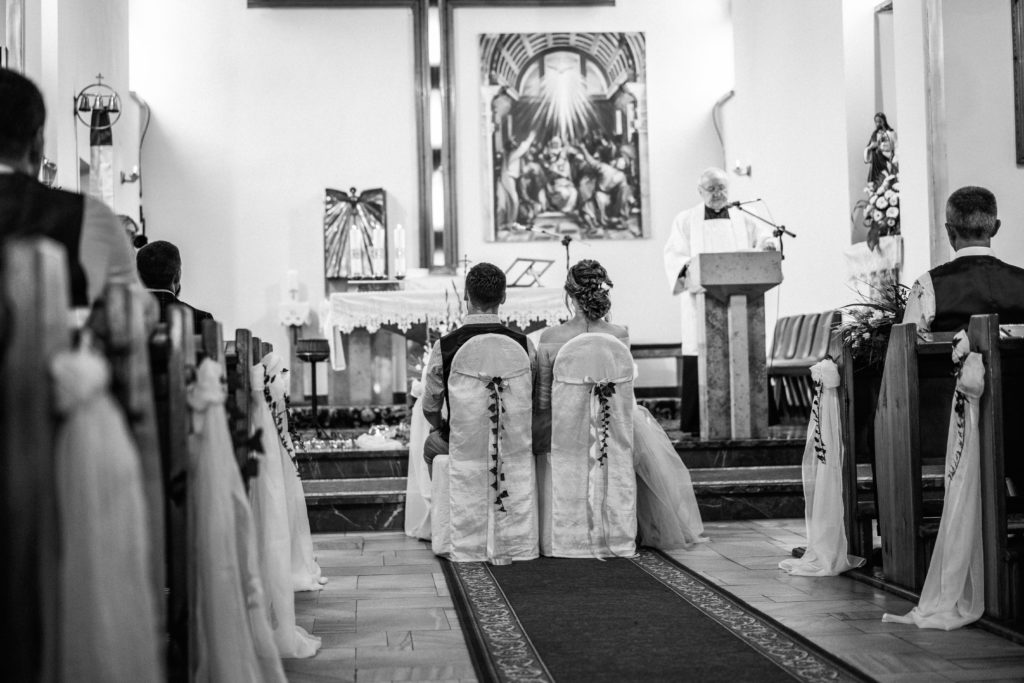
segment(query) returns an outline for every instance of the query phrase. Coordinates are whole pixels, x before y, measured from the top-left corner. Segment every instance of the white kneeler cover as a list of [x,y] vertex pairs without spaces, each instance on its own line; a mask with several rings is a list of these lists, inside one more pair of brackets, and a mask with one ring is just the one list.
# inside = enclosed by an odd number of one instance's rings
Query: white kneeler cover
[[634,365],[628,348],[618,339],[605,333],[586,333],[572,339],[559,350],[553,365],[551,453],[541,457],[541,550],[544,555],[566,558],[632,556],[636,554],[636,479],[633,454],[633,387]]
[[513,560],[529,560],[538,557],[536,481],[535,461],[532,452],[532,376],[530,359],[524,348],[506,335],[484,334],[469,339],[454,356],[448,381],[448,394],[450,433],[448,457],[438,456],[433,463],[432,512],[432,546],[435,553],[456,561],[485,561],[503,563]]
[[959,332],[954,341],[953,360],[959,367],[948,434],[945,466],[946,484],[943,509],[937,538],[918,605],[906,615],[883,614],[884,622],[912,623],[921,628],[953,630],[978,620],[984,612],[984,573],[981,512],[979,418],[979,400],[984,390],[984,367],[981,355],[971,351],[965,333]]
[[778,566],[790,574],[806,576],[833,576],[860,566],[865,559],[847,554],[848,544],[844,520],[842,473],[844,455],[840,427],[838,388],[840,381],[838,369],[833,359],[825,359],[811,367],[811,375],[816,387],[802,465],[807,542],[805,553],[801,558],[783,560]]

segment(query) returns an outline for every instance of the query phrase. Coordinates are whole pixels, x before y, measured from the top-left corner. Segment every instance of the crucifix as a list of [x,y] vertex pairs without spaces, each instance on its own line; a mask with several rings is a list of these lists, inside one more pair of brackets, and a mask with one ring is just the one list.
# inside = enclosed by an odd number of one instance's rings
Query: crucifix
[[[455,179],[451,171],[455,168],[454,101],[453,95],[454,73],[454,13],[461,8],[488,8],[613,6],[616,0],[246,0],[249,9],[268,8],[290,9],[311,8],[405,8],[412,12],[416,93],[419,193],[420,266],[444,273],[455,273],[459,265],[455,199]],[[441,99],[441,139],[431,139],[431,97]],[[443,206],[434,207],[432,197],[439,197]]]

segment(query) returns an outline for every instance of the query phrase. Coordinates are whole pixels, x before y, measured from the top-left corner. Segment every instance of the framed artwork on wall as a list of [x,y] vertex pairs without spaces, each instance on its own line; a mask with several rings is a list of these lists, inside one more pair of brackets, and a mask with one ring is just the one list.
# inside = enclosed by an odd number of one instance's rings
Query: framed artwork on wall
[[325,276],[328,280],[335,279],[383,279],[387,277],[387,244],[386,197],[384,189],[378,188],[358,192],[354,187],[347,192],[326,188],[324,227]]
[[584,239],[636,239],[650,236],[647,159],[645,38],[643,33],[511,33],[480,35],[483,117],[486,124],[488,176],[491,180],[492,238],[497,241],[527,241],[567,235]]

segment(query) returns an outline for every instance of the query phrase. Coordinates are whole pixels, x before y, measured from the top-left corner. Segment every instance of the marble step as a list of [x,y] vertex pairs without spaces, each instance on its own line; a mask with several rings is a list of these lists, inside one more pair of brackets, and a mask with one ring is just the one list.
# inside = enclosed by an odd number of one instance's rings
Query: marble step
[[303,481],[311,532],[316,533],[359,531],[383,531],[402,530],[404,526],[404,508],[406,481],[404,476],[375,477],[340,479],[312,479]]
[[[768,466],[721,469],[695,469],[690,472],[703,519],[707,521],[803,517],[804,504],[801,468],[797,466]],[[365,531],[370,530],[399,530],[403,528],[406,479],[402,476],[387,476],[343,479],[312,479],[303,481],[311,526],[314,532]],[[927,495],[942,493],[943,466],[925,466],[923,486]],[[864,464],[858,467],[858,488],[862,499],[870,501],[871,484],[870,469]]]
[[[707,441],[678,439],[675,448],[689,469],[723,469],[774,466],[799,466],[802,461],[804,449],[804,439],[776,439]],[[323,448],[316,450],[300,450],[296,459],[301,477],[305,479],[333,479],[406,476],[408,469],[408,449],[374,450]]]

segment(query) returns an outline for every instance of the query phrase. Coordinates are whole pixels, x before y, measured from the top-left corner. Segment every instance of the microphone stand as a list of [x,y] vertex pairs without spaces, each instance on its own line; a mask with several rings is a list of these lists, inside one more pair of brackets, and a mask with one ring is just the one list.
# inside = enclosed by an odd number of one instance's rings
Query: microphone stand
[[733,207],[744,213],[764,223],[773,228],[773,236],[779,238],[779,248],[781,259],[785,259],[784,250],[784,245],[783,236],[787,235],[794,238],[796,237],[795,233],[791,232],[783,225],[774,223],[746,209],[739,203],[735,203]]
[[520,229],[545,235],[556,238],[560,238],[561,244],[565,247],[566,253],[566,266],[568,271],[571,265],[570,254],[570,245],[574,238],[568,234],[563,235],[554,231],[545,228],[533,227],[532,225],[526,226],[514,223],[509,225],[516,229]]

